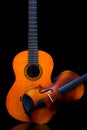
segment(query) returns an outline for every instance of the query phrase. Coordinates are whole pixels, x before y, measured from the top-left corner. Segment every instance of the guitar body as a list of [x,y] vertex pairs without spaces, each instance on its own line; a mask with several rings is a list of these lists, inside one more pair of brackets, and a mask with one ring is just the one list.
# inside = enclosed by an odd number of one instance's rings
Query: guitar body
[[28,63],[28,51],[26,50],[21,52],[16,55],[13,61],[13,69],[15,76],[15,80],[7,95],[6,100],[6,107],[9,114],[14,118],[21,121],[26,122],[31,122],[31,121],[25,112],[23,108],[22,101],[21,102],[23,94],[28,90],[40,86],[44,88],[47,88],[52,85],[51,76],[51,75],[53,68],[53,60],[49,54],[43,51],[38,50],[38,63],[40,67],[40,72],[39,76],[35,77],[36,78],[31,78],[27,76],[26,71],[26,70]]

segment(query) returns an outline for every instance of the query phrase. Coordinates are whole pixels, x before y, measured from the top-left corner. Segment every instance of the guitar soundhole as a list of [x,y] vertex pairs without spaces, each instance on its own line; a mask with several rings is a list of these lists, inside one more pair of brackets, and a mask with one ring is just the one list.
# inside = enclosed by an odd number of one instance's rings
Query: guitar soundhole
[[29,77],[34,78],[38,76],[40,72],[39,67],[35,65],[32,65],[27,68],[27,73]]
[[36,80],[41,77],[42,73],[42,69],[40,65],[36,66],[38,65],[32,65],[30,66],[26,65],[24,71],[26,77],[31,80]]

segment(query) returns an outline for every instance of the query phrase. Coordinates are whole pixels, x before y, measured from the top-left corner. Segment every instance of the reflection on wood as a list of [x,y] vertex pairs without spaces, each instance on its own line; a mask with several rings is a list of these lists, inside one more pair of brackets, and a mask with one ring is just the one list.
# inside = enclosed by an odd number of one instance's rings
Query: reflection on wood
[[20,124],[16,126],[15,126],[10,130],[52,130],[46,125],[34,125],[36,124],[32,125],[32,123],[22,123],[24,124]]

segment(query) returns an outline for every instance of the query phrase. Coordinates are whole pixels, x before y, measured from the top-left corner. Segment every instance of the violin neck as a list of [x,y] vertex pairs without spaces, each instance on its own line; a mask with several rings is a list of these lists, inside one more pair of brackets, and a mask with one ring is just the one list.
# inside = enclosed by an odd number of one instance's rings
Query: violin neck
[[83,75],[72,81],[66,84],[59,88],[58,89],[59,93],[63,95],[64,94],[65,94],[73,89],[77,87],[83,82],[86,80],[87,80],[87,73]]

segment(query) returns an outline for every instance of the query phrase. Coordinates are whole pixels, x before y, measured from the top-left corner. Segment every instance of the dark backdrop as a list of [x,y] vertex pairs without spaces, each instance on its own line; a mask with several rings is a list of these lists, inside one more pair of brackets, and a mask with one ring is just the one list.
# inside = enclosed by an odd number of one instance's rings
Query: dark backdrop
[[[85,0],[75,1],[62,1],[38,0],[38,13],[39,19],[38,17],[39,28],[38,26],[39,34],[39,49],[47,52],[52,56],[54,63],[54,67],[52,75],[51,75],[53,80],[57,75],[63,71],[68,69],[74,71],[80,75],[81,75],[87,72],[87,44],[87,8],[87,4]],[[12,118],[7,112],[6,110],[5,103],[6,96],[14,81],[14,75],[13,71],[12,66],[13,59],[19,52],[27,49],[27,1],[21,0],[17,0],[13,1],[9,0],[7,1],[3,1],[1,4],[2,8],[1,9],[1,27],[0,32],[1,30],[0,45],[0,127],[5,128],[9,130],[14,126],[21,123]],[[86,125],[87,105],[87,81],[83,84],[85,84],[85,92],[83,96],[80,100],[73,103],[68,104],[64,104],[60,107],[59,114],[54,117],[47,125],[48,125],[50,129],[68,129],[72,127],[73,129],[76,127],[87,127]]]

